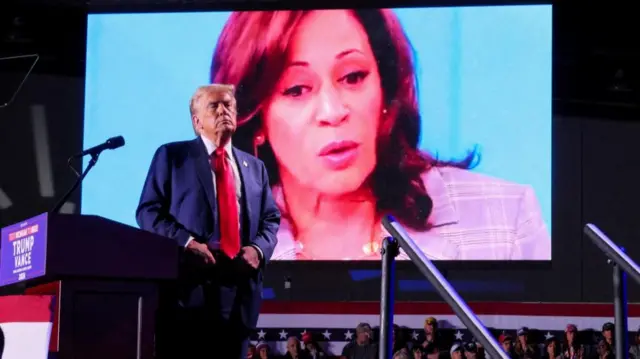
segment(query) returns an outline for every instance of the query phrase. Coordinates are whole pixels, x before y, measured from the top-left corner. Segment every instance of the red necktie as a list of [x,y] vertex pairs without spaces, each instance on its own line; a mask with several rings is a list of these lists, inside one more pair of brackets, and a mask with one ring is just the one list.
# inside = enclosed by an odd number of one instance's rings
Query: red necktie
[[220,248],[229,258],[233,258],[239,253],[240,249],[239,219],[235,180],[231,166],[229,162],[226,158],[225,152],[223,147],[218,147],[214,153],[214,158],[211,162],[215,175],[220,228]]

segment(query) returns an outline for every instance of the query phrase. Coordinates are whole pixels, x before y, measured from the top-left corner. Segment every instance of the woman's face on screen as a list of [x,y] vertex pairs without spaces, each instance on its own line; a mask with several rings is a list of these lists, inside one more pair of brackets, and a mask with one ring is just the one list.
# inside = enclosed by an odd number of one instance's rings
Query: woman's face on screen
[[263,112],[266,134],[278,161],[283,180],[287,177],[299,182],[303,186],[327,195],[339,195],[351,192],[361,187],[376,165],[376,136],[382,110],[382,88],[376,62],[365,30],[349,11],[313,11],[303,19],[291,41],[288,56],[288,64]]

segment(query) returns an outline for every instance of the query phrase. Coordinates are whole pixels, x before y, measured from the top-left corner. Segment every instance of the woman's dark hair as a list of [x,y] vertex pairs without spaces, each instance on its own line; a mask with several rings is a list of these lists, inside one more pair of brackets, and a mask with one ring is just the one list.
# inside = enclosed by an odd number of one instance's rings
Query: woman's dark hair
[[576,331],[574,331],[574,336],[573,343],[570,345],[568,342],[567,337],[567,333],[565,332],[563,336],[562,345],[561,349],[564,351],[571,349],[571,347],[575,348],[573,349],[580,348],[581,343],[580,332]]
[[[392,10],[384,9],[369,10],[352,10],[353,14],[365,30],[378,65],[384,97],[386,113],[378,129],[377,146],[377,164],[369,179],[373,192],[377,199],[378,214],[391,214],[407,226],[416,230],[425,230],[429,228],[427,221],[434,205],[420,176],[432,167],[450,166],[467,169],[475,165],[478,159],[475,149],[471,151],[460,161],[443,161],[418,150],[421,120],[418,107],[417,84],[414,67],[413,50],[398,19]],[[298,25],[308,11],[249,11],[251,12],[233,12],[222,31],[214,53],[211,68],[211,83],[235,84],[238,109],[238,129],[234,137],[234,144],[248,152],[255,152],[254,138],[262,126],[261,109],[285,68],[288,45]],[[271,184],[278,184],[279,180],[277,161],[270,146],[266,142],[256,154],[265,163]]]

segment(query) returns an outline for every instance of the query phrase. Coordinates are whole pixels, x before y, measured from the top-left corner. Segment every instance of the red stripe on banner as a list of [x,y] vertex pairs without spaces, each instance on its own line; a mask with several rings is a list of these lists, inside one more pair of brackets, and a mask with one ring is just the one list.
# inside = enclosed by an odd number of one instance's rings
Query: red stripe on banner
[[58,342],[59,313],[59,309],[58,302],[60,286],[60,281],[56,281],[25,289],[27,290],[24,292],[29,295],[40,294],[38,295],[43,295],[47,294],[55,297],[56,301],[53,307],[53,320],[52,327],[51,336],[49,344],[49,352],[58,352],[59,346],[58,348],[59,340]]
[[[529,303],[507,302],[477,302],[468,304],[477,315],[516,315],[539,316],[566,316],[589,317],[612,317],[614,313],[613,304],[599,303]],[[347,314],[376,315],[380,313],[380,302],[303,302],[265,301],[262,306],[261,313],[266,314]],[[438,302],[396,302],[394,314],[403,315],[454,315],[453,311],[446,303]],[[629,304],[628,309],[628,317],[640,317],[640,304]]]
[[52,318],[51,305],[54,297],[50,295],[29,295],[25,296],[0,296],[0,323],[14,323],[18,322],[22,323],[31,322],[50,322]]
[[51,282],[39,285],[25,289],[25,294],[32,295],[36,294],[39,295],[46,295],[44,294],[53,295],[58,295],[59,289],[60,281]]

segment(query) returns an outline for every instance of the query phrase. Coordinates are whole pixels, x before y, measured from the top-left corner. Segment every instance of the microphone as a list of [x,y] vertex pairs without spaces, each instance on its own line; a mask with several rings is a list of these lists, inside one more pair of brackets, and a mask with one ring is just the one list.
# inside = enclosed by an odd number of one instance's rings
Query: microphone
[[73,156],[73,158],[82,157],[89,155],[94,156],[99,154],[105,150],[111,150],[119,148],[125,146],[125,139],[121,136],[117,136],[108,139],[103,143],[85,150]]
[[[125,145],[125,139],[121,136],[116,136],[109,139],[103,143],[83,151],[69,158],[68,163],[69,167],[75,172],[78,177],[76,181],[68,191],[56,204],[50,212],[51,213],[59,213],[64,204],[78,187],[89,172],[95,165],[97,163],[100,153],[105,150],[110,149],[110,150],[119,148]],[[72,159],[85,156],[91,154],[91,158],[86,169],[82,173],[78,173],[71,165]]]

